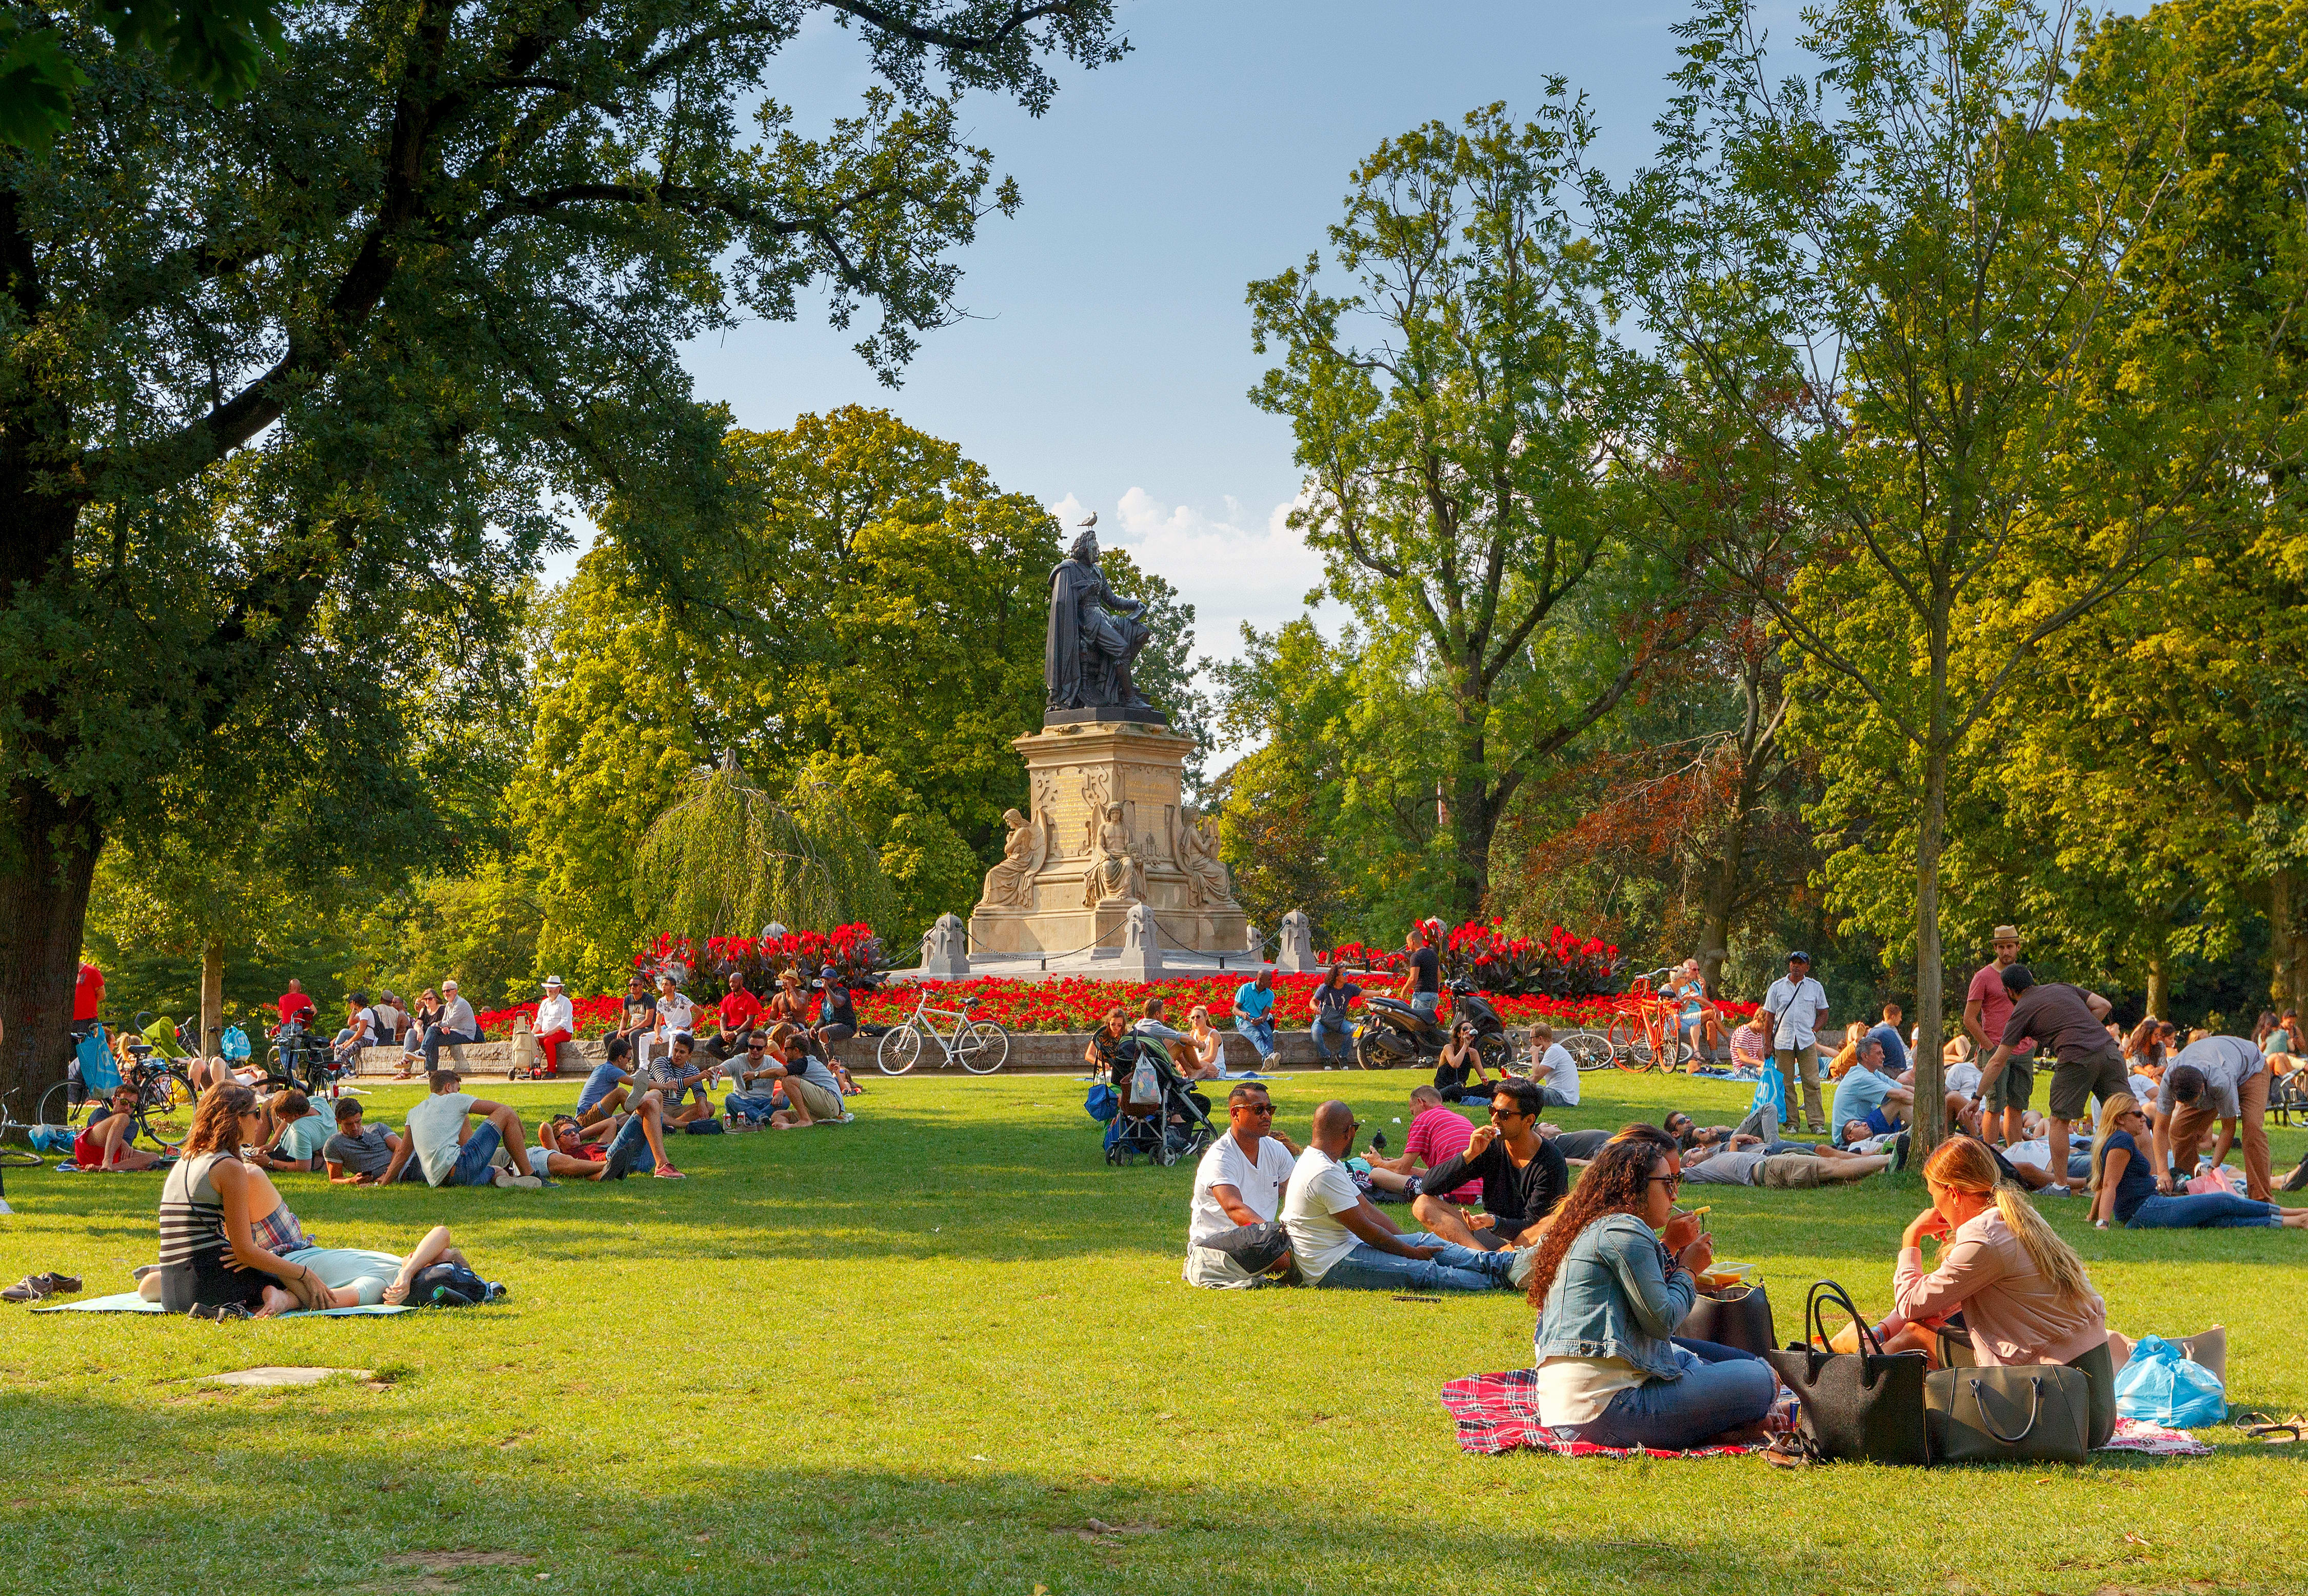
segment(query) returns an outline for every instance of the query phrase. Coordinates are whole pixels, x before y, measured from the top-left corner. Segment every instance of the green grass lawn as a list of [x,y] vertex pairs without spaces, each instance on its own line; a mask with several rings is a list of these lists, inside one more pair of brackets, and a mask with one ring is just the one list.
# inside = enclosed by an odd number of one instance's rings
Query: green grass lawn
[[[1448,1377],[1528,1362],[1532,1315],[1511,1295],[1433,1303],[1314,1291],[1194,1292],[1178,1280],[1190,1169],[1107,1169],[1070,1078],[873,1080],[849,1127],[676,1142],[689,1179],[524,1192],[331,1189],[316,1177],[281,1177],[290,1203],[322,1243],[402,1249],[442,1221],[512,1298],[492,1309],[230,1325],[0,1308],[0,1589],[666,1592],[1417,1591],[1491,1589],[1991,1592],[2300,1589],[2285,1525],[2308,1497],[2296,1452],[2214,1430],[2215,1459],[1925,1474],[1850,1465],[1781,1474],[1757,1460],[1625,1462],[1462,1456],[1435,1393]],[[2230,1326],[2231,1400],[2281,1415],[2308,1408],[2308,1234],[2092,1231],[2077,1203],[2049,1205],[2129,1333]],[[1759,1264],[1787,1333],[1809,1281],[1831,1275],[1882,1311],[1899,1230],[1923,1199],[1914,1179],[1811,1194],[1706,1187],[1721,1253]],[[110,1292],[153,1253],[157,1177],[10,1173],[0,1280],[54,1267]],[[1744,1088],[1606,1075],[1563,1125],[1615,1125],[1681,1103],[1733,1119]],[[1320,1099],[1340,1092],[1399,1146],[1407,1074],[1290,1076],[1274,1092],[1295,1139]],[[389,1377],[267,1393],[205,1391],[187,1377],[268,1363],[368,1367]],[[533,1113],[574,1100],[566,1084],[483,1087]],[[2308,1132],[2276,1132],[2280,1165],[2301,1155]],[[412,1090],[371,1098],[396,1124]]]

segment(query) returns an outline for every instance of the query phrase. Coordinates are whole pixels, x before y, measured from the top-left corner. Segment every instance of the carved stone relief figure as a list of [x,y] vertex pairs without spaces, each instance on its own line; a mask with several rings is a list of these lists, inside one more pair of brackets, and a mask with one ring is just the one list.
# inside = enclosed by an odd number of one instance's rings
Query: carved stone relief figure
[[1195,908],[1232,903],[1228,869],[1218,857],[1219,841],[1215,822],[1201,817],[1195,806],[1186,804],[1183,809],[1176,841],[1178,864],[1188,878],[1189,903]]
[[1030,908],[1035,904],[1031,881],[1043,861],[1043,825],[1039,820],[1029,820],[1013,808],[1005,811],[1003,819],[1009,830],[1003,861],[986,872],[981,901],[987,907],[1003,906]]
[[1108,804],[1093,834],[1090,867],[1085,876],[1083,902],[1086,907],[1114,900],[1143,902],[1146,894],[1142,866],[1132,850],[1131,835],[1120,804]]

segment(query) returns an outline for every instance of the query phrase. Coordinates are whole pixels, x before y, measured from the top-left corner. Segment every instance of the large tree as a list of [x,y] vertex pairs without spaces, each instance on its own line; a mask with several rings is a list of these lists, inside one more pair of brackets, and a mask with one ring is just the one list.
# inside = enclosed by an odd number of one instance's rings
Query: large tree
[[[1992,753],[1981,722],[2046,641],[2140,579],[2214,513],[2246,430],[2222,394],[2248,385],[2248,339],[2209,353],[2157,335],[2137,318],[2136,243],[2172,201],[2180,117],[2171,113],[2097,128],[2094,158],[2080,160],[2059,119],[2078,54],[2072,15],[2021,0],[1834,0],[1806,13],[1802,45],[1819,65],[1814,81],[1781,76],[1755,29],[1750,0],[1706,0],[1690,23],[1659,163],[1622,191],[1594,184],[1621,289],[1637,305],[1673,375],[1649,425],[1623,435],[1631,451],[1704,463],[1763,456],[1789,485],[1791,515],[1709,548],[1764,604],[1804,658],[1817,748],[1845,760],[1912,824],[1893,827],[1911,842],[1918,1018],[1927,1037],[1942,1033],[1941,869],[1951,786]],[[1919,1058],[1918,1134],[1927,1146],[1941,1134],[1936,1047]],[[1790,552],[1804,557],[1791,582],[1777,579]]]
[[[749,314],[784,319],[820,284],[838,325],[874,308],[860,352],[887,376],[955,309],[959,250],[987,208],[1017,202],[960,133],[960,96],[979,88],[1046,105],[1054,53],[1092,66],[1119,53],[1107,0],[646,0],[640,4],[303,4],[287,15],[285,62],[225,108],[174,87],[144,52],[110,49],[78,9],[64,14],[62,41],[90,80],[51,149],[0,160],[0,1091],[56,1075],[90,875],[106,836],[144,824],[155,772],[199,766],[228,724],[280,746],[317,736],[388,672],[403,628],[429,625],[481,652],[504,638],[504,603],[557,529],[555,505],[595,508],[641,569],[670,584],[732,501],[717,416],[692,401],[678,344]],[[873,79],[859,114],[806,138],[765,87],[779,51],[821,16],[861,34]],[[391,728],[368,725],[337,744],[396,763]]]
[[1657,656],[1689,636],[1659,618],[1660,564],[1629,534],[1641,503],[1612,465],[1607,439],[1620,419],[1623,357],[1607,331],[1596,256],[1569,210],[1592,131],[1583,105],[1556,79],[1537,117],[1519,127],[1499,104],[1468,113],[1461,129],[1434,121],[1386,142],[1355,169],[1344,216],[1329,238],[1348,293],[1325,293],[1319,258],[1250,287],[1255,348],[1281,357],[1251,397],[1291,423],[1307,502],[1291,519],[1327,557],[1328,585],[1383,648],[1399,637],[1409,669],[1430,681],[1441,720],[1406,729],[1434,743],[1451,851],[1445,908],[1463,917],[1484,910],[1495,829],[1522,785],[1610,713]]

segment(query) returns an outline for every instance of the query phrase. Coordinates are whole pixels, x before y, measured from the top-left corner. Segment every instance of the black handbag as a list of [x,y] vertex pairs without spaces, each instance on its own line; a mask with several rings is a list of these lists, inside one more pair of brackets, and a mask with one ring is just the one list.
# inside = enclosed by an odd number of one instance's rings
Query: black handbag
[[1718,1296],[1700,1295],[1675,1333],[1683,1338],[1712,1342],[1762,1357],[1772,1352],[1777,1343],[1772,1310],[1764,1287],[1733,1285]]
[[1227,1230],[1201,1245],[1229,1256],[1249,1274],[1259,1275],[1273,1266],[1290,1248],[1290,1239],[1285,1227],[1278,1221],[1264,1221]]
[[1802,1408],[1797,1437],[1809,1454],[1819,1458],[1927,1467],[1931,1455],[1925,1409],[1925,1355],[1919,1351],[1887,1354],[1842,1287],[1824,1280],[1812,1286],[1804,1321],[1808,1336],[1821,1342],[1828,1338],[1822,1311],[1830,1302],[1847,1312],[1858,1329],[1860,1353],[1831,1353],[1806,1342],[1766,1354],[1781,1380],[1796,1392]]
[[2089,1383],[2083,1372],[2060,1365],[2018,1365],[1946,1369],[1931,1373],[1925,1383],[1927,1426],[1933,1459],[1942,1462],[2062,1462],[2080,1463],[2088,1461]]

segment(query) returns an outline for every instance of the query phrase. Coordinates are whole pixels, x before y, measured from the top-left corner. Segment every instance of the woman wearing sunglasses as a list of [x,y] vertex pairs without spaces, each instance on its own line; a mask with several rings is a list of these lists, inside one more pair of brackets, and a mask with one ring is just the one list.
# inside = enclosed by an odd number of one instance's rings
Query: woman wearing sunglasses
[[240,1162],[239,1149],[261,1139],[264,1118],[254,1091],[235,1081],[212,1086],[201,1100],[177,1163],[169,1171],[159,1200],[159,1298],[168,1313],[224,1309],[270,1316],[296,1307],[330,1307],[328,1290],[312,1272],[266,1249],[253,1230],[261,1203],[268,1213],[278,1199],[266,1178]]
[[1672,1338],[1698,1295],[1695,1273],[1712,1262],[1711,1238],[1698,1233],[1698,1219],[1672,1212],[1681,1175],[1662,1134],[1655,1132],[1606,1143],[1563,1203],[1537,1252],[1527,1287],[1528,1298],[1541,1308],[1536,1337],[1537,1393],[1541,1420],[1559,1436],[1608,1446],[1682,1450],[1702,1445],[1759,1442],[1778,1385],[1769,1364],[1743,1353],[1679,1344]]

